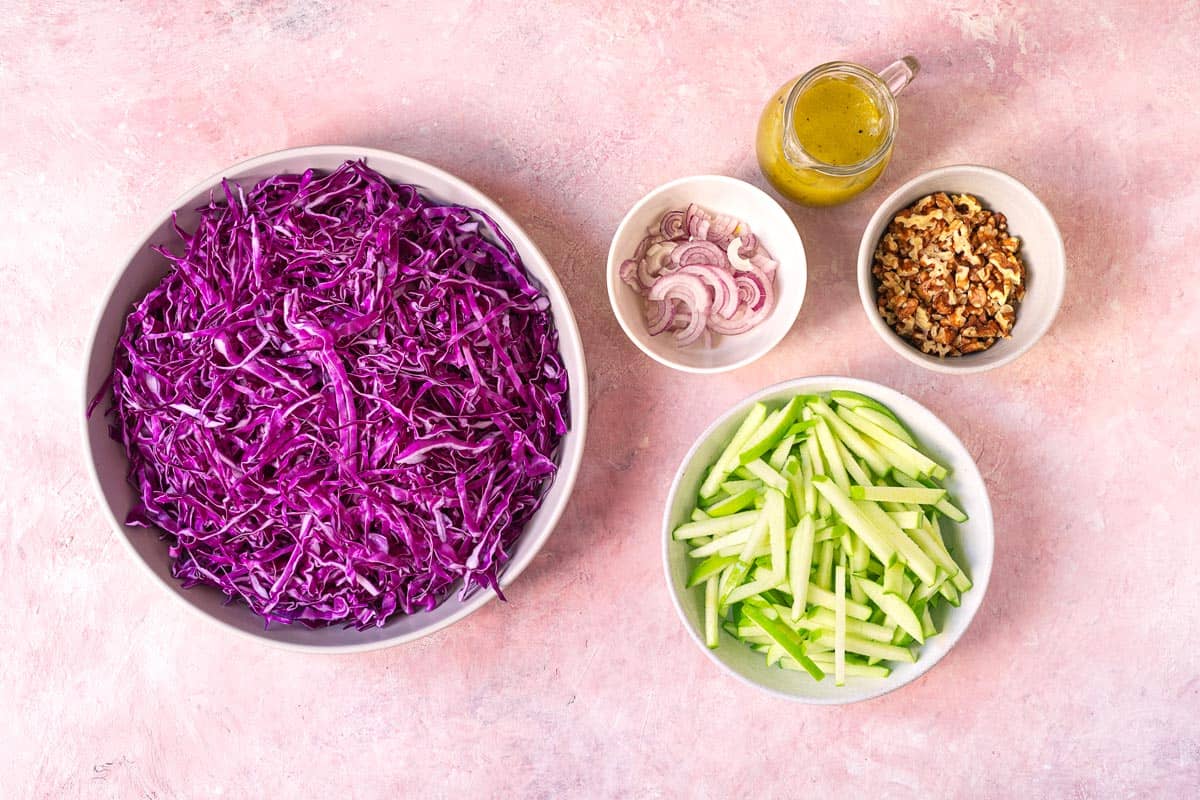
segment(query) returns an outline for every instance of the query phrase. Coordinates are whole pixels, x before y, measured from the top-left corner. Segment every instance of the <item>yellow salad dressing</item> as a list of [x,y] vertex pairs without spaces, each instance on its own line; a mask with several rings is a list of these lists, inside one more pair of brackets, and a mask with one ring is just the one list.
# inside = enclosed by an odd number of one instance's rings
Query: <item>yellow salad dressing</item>
[[[756,147],[760,167],[764,175],[781,194],[805,205],[824,206],[844,202],[870,186],[886,166],[890,157],[889,120],[870,93],[856,80],[850,77],[828,76],[818,78],[802,90],[796,100],[790,122],[792,136],[810,162],[797,164],[795,158],[789,160],[785,147],[785,121],[787,100],[795,81],[788,81],[764,108],[758,129]],[[889,151],[863,171],[827,171],[824,166],[848,168],[872,158],[884,146]]]
[[885,137],[883,114],[866,91],[850,79],[830,77],[818,80],[798,97],[793,114],[792,122],[798,141],[806,152],[819,161],[836,166],[851,166],[867,159],[879,148]]

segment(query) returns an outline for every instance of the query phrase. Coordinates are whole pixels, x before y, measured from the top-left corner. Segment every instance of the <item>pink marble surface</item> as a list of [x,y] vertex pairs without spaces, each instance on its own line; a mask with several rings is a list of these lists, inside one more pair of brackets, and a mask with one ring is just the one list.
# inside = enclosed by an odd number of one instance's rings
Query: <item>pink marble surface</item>
[[[1197,262],[1200,234],[1196,163],[1200,8],[1194,3],[1044,3],[896,2],[804,8],[794,3],[436,3],[372,10],[332,2],[86,3],[0,3],[0,171],[6,183],[0,238],[0,394],[0,572],[6,613],[0,619],[0,797],[703,797],[886,796],[1066,798],[1195,796],[1200,789],[1200,735],[1195,478],[1200,471]],[[136,235],[186,186],[236,160],[283,147],[335,141],[380,146],[428,160],[467,178],[498,199],[535,236],[568,286],[590,358],[593,420],[585,466],[564,522],[504,603],[411,646],[354,657],[303,657],[233,638],[169,601],[134,565],[107,528],[82,469],[78,378],[88,326],[100,294]],[[695,435],[725,406],[766,383],[809,373],[842,373],[885,382],[924,401],[962,436],[983,469],[996,511],[997,547],[991,590],[972,630],[935,670],[903,691],[861,706],[822,709],[781,703],[719,673],[682,631],[662,582],[658,521],[670,474]],[[903,125],[894,161],[876,189],[836,210],[792,210],[810,255],[810,292],[794,331],[766,360],[723,377],[685,376],[655,365],[624,339],[609,311],[602,277],[608,238],[626,208],[658,182],[694,172],[722,172],[758,182],[751,141],[759,106],[784,79],[826,59],[844,58],[880,66],[904,51],[918,55],[925,71],[902,99]],[[1059,321],[1035,349],[1007,368],[970,378],[940,377],[904,363],[872,334],[857,300],[852,262],[859,232],[877,202],[903,179],[932,166],[967,161],[1012,171],[1045,199],[1065,234],[1072,278]]]

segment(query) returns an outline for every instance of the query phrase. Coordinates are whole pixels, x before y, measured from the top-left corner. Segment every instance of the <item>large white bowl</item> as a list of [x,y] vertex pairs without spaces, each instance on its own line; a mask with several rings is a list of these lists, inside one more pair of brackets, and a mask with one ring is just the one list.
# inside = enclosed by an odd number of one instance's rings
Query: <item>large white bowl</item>
[[[695,373],[717,373],[739,368],[766,354],[784,338],[794,324],[805,296],[807,272],[804,245],[790,217],[774,199],[753,185],[728,176],[701,175],[677,179],[657,187],[635,204],[621,221],[611,243],[607,264],[607,285],[610,302],[618,322],[631,341],[654,360],[678,370]],[[663,214],[674,209],[684,209],[692,202],[712,213],[729,215],[745,222],[779,265],[775,278],[776,306],[766,320],[751,330],[735,336],[719,336],[711,348],[698,343],[683,348],[676,345],[671,334],[649,335],[642,297],[619,278],[620,264],[631,257],[650,227],[657,228]]]
[[[909,180],[883,201],[870,220],[860,242],[857,264],[858,287],[861,301],[871,326],[894,351],[913,363],[936,372],[960,374],[982,372],[1011,362],[1031,348],[1049,328],[1057,314],[1065,295],[1066,261],[1064,242],[1052,214],[1035,194],[1014,177],[993,168],[974,165],[957,165],[934,169]],[[1010,233],[1021,240],[1020,254],[1027,267],[1026,296],[1016,308],[1016,319],[1010,338],[1001,340],[987,350],[962,356],[942,358],[924,353],[894,332],[883,319],[876,306],[876,293],[872,269],[875,248],[895,214],[922,197],[939,191],[973,194],[983,206],[1006,216]]]
[[[457,177],[426,163],[382,150],[348,146],[315,146],[280,151],[241,162],[198,184],[180,197],[139,241],[116,276],[98,314],[91,340],[83,389],[84,407],[109,375],[116,341],[130,308],[167,273],[165,259],[148,249],[154,244],[173,241],[171,210],[178,211],[180,225],[190,229],[197,219],[194,209],[208,201],[210,190],[224,178],[247,183],[276,174],[300,172],[309,168],[331,170],[348,159],[365,159],[369,166],[395,181],[417,185],[431,199],[478,208],[490,215],[514,243],[532,277],[548,296],[559,337],[560,352],[570,379],[570,429],[561,444],[558,473],[542,504],[514,546],[500,585],[507,586],[527,567],[553,530],[569,498],[583,453],[588,407],[585,361],[572,309],[549,263],[523,229],[491,199]],[[109,436],[104,403],[86,423],[84,434],[89,469],[112,526],[139,564],[174,596],[195,611],[237,633],[286,648],[322,652],[343,652],[376,649],[410,641],[445,627],[476,611],[494,597],[493,591],[478,591],[463,602],[456,593],[432,611],[392,618],[384,627],[362,631],[332,627],[313,630],[297,625],[263,627],[263,621],[242,604],[224,604],[224,596],[216,589],[201,587],[184,590],[170,574],[167,547],[155,531],[123,525],[133,500],[133,490],[126,481],[127,460],[121,446]]]
[[[743,400],[712,423],[685,456],[670,489],[663,519],[663,560],[667,584],[678,613],[696,645],[721,668],[745,682],[785,698],[816,704],[843,704],[869,699],[890,692],[920,677],[944,657],[964,633],[984,599],[992,566],[994,542],[992,510],[984,482],[971,456],[953,432],[931,412],[907,395],[870,381],[834,376],[797,378],[767,388]],[[842,687],[835,686],[830,676],[818,683],[806,674],[767,666],[764,656],[721,630],[719,648],[709,650],[703,638],[703,587],[685,588],[688,576],[695,563],[687,554],[687,544],[673,539],[672,531],[688,519],[707,468],[718,456],[751,406],[757,402],[778,404],[799,393],[822,393],[837,389],[857,391],[884,403],[898,415],[925,450],[951,471],[944,485],[969,516],[968,523],[942,526],[948,547],[975,585],[961,597],[961,606],[937,609],[933,615],[940,633],[921,646],[916,664],[892,664],[892,672],[886,679],[848,678]]]

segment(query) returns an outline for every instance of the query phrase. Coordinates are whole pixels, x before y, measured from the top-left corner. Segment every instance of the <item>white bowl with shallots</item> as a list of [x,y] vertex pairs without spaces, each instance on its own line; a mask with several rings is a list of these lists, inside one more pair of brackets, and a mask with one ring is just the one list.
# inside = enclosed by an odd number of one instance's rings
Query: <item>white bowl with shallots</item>
[[607,265],[607,288],[614,314],[625,333],[646,355],[667,366],[691,373],[716,373],[732,370],[755,361],[776,346],[792,327],[804,300],[807,269],[804,245],[790,217],[772,197],[749,183],[728,176],[703,175],[677,179],[657,187],[634,205],[619,224],[610,248]]
[[1010,363],[1034,346],[1050,327],[1064,299],[1066,276],[1066,258],[1063,240],[1052,214],[1033,192],[1014,177],[993,168],[975,165],[956,165],[930,170],[903,184],[881,204],[868,223],[860,243],[857,266],[859,295],[871,326],[896,353],[920,367],[942,373],[977,373]]

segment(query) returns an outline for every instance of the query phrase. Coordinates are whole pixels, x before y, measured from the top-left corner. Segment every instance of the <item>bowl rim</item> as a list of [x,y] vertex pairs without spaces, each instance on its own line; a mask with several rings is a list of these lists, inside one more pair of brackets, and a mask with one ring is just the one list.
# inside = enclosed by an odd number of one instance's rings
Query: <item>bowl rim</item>
[[[351,145],[324,144],[285,148],[244,159],[204,178],[176,197],[164,212],[155,215],[118,264],[93,313],[83,353],[80,381],[84,410],[94,395],[88,384],[88,374],[100,331],[100,324],[130,263],[144,250],[160,226],[175,211],[181,210],[192,197],[216,186],[231,173],[267,167],[285,159],[301,157],[329,157],[378,159],[423,171],[440,179],[458,191],[474,196],[509,238],[524,238],[546,273],[535,277],[563,299],[561,314],[566,326],[558,326],[560,352],[570,351],[579,364],[581,381],[579,386],[572,384],[571,391],[578,394],[578,414],[574,414],[569,432],[578,437],[571,462],[560,464],[555,480],[562,480],[562,502],[549,511],[542,530],[523,559],[511,561],[498,581],[501,588],[509,586],[532,563],[557,525],[572,496],[586,446],[588,404],[587,367],[578,326],[569,298],[552,266],[534,240],[494,199],[463,179],[427,162],[380,148]],[[138,552],[104,495],[89,434],[89,419],[85,413],[79,426],[88,477],[94,494],[111,529],[133,561],[177,602],[199,617],[246,640],[287,651],[331,655],[375,651],[408,643],[440,631],[472,614],[497,597],[492,589],[479,589],[453,613],[431,625],[410,632],[370,642],[327,645],[283,641],[235,626],[191,603],[182,594],[182,588],[150,567]]]
[[[778,697],[807,705],[845,705],[872,700],[898,690],[924,677],[949,654],[969,629],[985,600],[994,561],[995,542],[994,517],[987,486],[970,452],[950,427],[926,406],[904,392],[870,380],[834,375],[810,375],[784,380],[761,389],[735,403],[715,418],[695,440],[680,462],[667,495],[662,515],[661,550],[663,572],[669,594],[678,617],[689,637],[702,652],[725,673],[734,677],[744,684]],[[944,435],[965,454],[983,492],[979,509],[973,509],[972,518],[984,521],[991,558],[980,572],[972,571],[972,593],[978,592],[976,604],[969,608],[959,607],[954,611],[967,614],[961,629],[955,634],[941,633],[947,646],[938,654],[925,656],[916,663],[925,665],[905,680],[889,685],[887,679],[880,680],[881,687],[860,696],[823,698],[791,694],[756,682],[723,662],[706,644],[699,631],[692,627],[679,597],[687,589],[677,588],[672,578],[670,555],[672,542],[671,510],[685,472],[700,448],[727,421],[763,398],[787,390],[802,391],[802,387],[819,383],[832,383],[871,396],[880,390],[900,396],[926,412]]]
[[[970,374],[983,372],[1009,364],[1030,350],[1050,328],[1057,317],[1065,296],[1067,273],[1065,243],[1054,216],[1040,198],[1020,180],[999,169],[977,164],[957,164],[939,167],[919,173],[901,185],[882,201],[867,223],[860,240],[857,258],[857,278],[860,300],[870,325],[890,348],[910,362],[928,370],[944,374]],[[941,359],[921,352],[900,337],[886,325],[875,306],[871,269],[874,250],[886,221],[900,208],[904,197],[919,183],[935,178],[942,178],[951,175],[981,175],[1007,184],[1023,196],[1036,213],[1046,219],[1054,233],[1053,248],[1057,269],[1050,270],[1061,275],[1050,309],[1008,354],[989,362],[972,361],[969,356],[952,359]]]
[[[705,367],[690,366],[654,352],[642,342],[620,309],[616,292],[625,286],[618,278],[620,260],[617,253],[617,243],[623,232],[644,207],[662,194],[683,185],[701,180],[727,184],[757,195],[768,201],[791,221],[791,217],[775,198],[754,184],[728,175],[696,174],[676,178],[659,185],[645,194],[627,211],[618,224],[611,239],[606,266],[606,287],[611,309],[625,335],[638,349],[658,363],[683,372],[694,374],[718,374],[735,370],[748,365],[765,356],[783,341],[795,325],[806,295],[808,278],[807,259],[803,238],[793,222],[791,228],[804,260],[796,268],[800,284],[798,291],[799,300],[788,324],[773,340],[768,340],[761,349],[730,364]],[[778,302],[772,314],[779,311]]]

